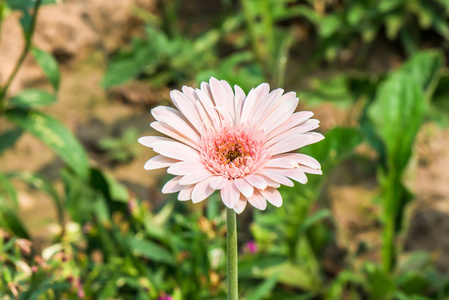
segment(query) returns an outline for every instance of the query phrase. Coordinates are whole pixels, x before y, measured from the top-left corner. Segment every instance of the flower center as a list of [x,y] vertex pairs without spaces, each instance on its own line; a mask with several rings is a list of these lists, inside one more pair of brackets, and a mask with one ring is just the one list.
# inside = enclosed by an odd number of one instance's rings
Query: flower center
[[245,129],[225,128],[220,132],[214,132],[203,136],[199,143],[201,155],[203,161],[207,168],[216,174],[231,178],[241,177],[251,173],[258,169],[269,157],[266,151],[261,138],[256,138],[257,136],[253,131]]

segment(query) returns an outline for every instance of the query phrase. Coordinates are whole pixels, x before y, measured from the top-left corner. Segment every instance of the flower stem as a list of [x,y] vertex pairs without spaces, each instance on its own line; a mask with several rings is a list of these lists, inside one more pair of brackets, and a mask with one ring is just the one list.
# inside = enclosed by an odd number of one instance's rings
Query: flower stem
[[238,300],[238,262],[237,239],[237,229],[236,214],[234,210],[227,208],[227,278],[228,296],[228,300]]

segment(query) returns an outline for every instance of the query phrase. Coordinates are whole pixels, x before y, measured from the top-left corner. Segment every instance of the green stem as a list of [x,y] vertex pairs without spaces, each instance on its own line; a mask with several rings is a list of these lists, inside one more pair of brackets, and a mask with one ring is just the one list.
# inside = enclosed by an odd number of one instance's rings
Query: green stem
[[9,88],[18,71],[23,63],[31,47],[33,34],[34,32],[37,17],[40,5],[42,0],[37,0],[35,3],[33,13],[30,29],[29,33],[25,33],[25,38],[26,40],[25,45],[17,62],[12,72],[8,78],[4,86],[0,92],[0,113],[6,106],[6,100],[4,99]]
[[237,234],[237,230],[236,213],[231,209],[227,208],[227,278],[228,296],[228,300],[238,300],[238,267]]

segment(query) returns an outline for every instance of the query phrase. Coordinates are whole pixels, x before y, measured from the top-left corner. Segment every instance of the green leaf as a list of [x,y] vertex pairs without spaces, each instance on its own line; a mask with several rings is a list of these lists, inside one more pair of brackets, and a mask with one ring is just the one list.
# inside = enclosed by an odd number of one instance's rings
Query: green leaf
[[11,205],[11,203],[14,208],[18,208],[18,200],[16,191],[14,187],[9,180],[8,177],[1,173],[0,174],[0,205]]
[[376,300],[388,299],[388,296],[392,294],[396,289],[394,283],[389,276],[374,266],[370,266],[368,269],[369,294],[369,299]]
[[29,236],[26,229],[25,228],[14,210],[8,206],[1,204],[0,205],[0,227],[9,230],[15,235],[18,237],[23,238],[29,239]]
[[105,88],[109,88],[116,85],[120,84],[132,79],[134,77],[141,71],[142,65],[132,57],[122,57],[114,60],[108,67],[102,81],[102,86]]
[[54,57],[50,53],[35,47],[32,49],[32,53],[38,64],[39,64],[47,78],[48,78],[55,90],[58,90],[60,81],[60,73],[58,64]]
[[15,128],[0,134],[0,154],[6,150],[14,145],[21,135],[23,131],[21,128]]
[[413,77],[422,89],[426,97],[429,101],[438,83],[440,76],[440,71],[444,64],[444,60],[443,55],[440,51],[436,50],[429,50],[420,52],[412,56],[401,68],[402,71]]
[[56,100],[54,96],[47,92],[39,90],[26,90],[10,99],[9,105],[18,107],[27,108],[43,106],[56,102]]
[[31,110],[13,109],[5,110],[5,117],[12,122],[16,124],[36,137],[58,154],[60,158],[70,166],[77,174],[83,178],[87,178],[88,174],[88,158],[82,146],[67,128],[57,120],[43,113]]
[[246,300],[258,300],[262,299],[270,293],[276,285],[278,277],[277,273],[266,280],[261,284],[258,286],[247,295]]
[[175,264],[175,260],[172,254],[165,249],[158,245],[148,240],[138,239],[133,236],[129,236],[127,242],[128,242],[128,246],[135,254],[140,255],[153,261],[173,265]]
[[419,84],[415,79],[413,75],[409,75],[402,72],[397,72],[392,74],[383,82],[379,86],[374,102],[368,109],[368,115],[373,124],[376,133],[382,140],[385,145],[387,153],[387,161],[390,169],[392,168],[396,170],[397,174],[401,174],[403,170],[406,166],[412,152],[415,137],[421,125],[424,116],[426,112],[426,103]]

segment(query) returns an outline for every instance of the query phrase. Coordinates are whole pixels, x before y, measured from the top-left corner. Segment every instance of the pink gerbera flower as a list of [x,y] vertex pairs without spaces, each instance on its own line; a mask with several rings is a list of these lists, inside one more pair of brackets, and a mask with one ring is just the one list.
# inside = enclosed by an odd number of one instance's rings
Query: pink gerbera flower
[[174,90],[169,94],[177,109],[163,106],[158,106],[151,111],[156,120],[150,126],[168,137],[146,136],[139,139],[140,143],[151,148],[159,154],[147,161],[144,168],[148,170],[168,167],[167,172],[176,176],[165,184],[162,190],[163,194],[178,192],[178,200],[191,200],[195,204],[209,197],[216,190],[220,190],[222,200],[226,206],[241,214],[248,203],[263,211],[269,202],[278,207],[282,205],[282,197],[277,189],[281,185],[294,186],[292,179],[304,184],[308,181],[305,173],[321,174],[319,162],[309,156],[291,151],[319,141],[324,138],[320,133],[310,132],[319,126],[319,120],[311,119],[313,112],[295,112],[299,100],[294,92],[283,94],[283,89],[277,89],[270,92],[268,84],[264,83],[253,89],[246,95],[240,87],[235,86],[235,93],[226,81],[211,78],[209,83],[203,82],[200,89],[183,86],[182,91]]

